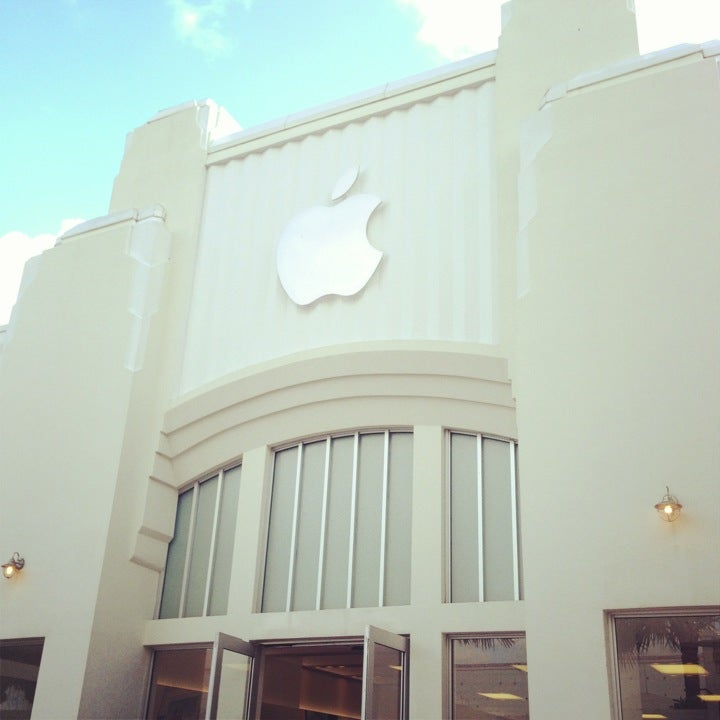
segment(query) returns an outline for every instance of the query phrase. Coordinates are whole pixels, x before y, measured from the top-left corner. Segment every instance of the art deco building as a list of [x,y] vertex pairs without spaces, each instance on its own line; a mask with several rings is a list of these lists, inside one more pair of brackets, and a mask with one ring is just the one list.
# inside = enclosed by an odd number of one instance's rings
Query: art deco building
[[[634,15],[624,0],[513,0],[496,51],[257,128],[223,135],[229,119],[213,102],[194,102],[163,112],[130,134],[107,214],[76,227],[28,266],[11,321],[0,335],[0,561],[19,553],[0,582],[0,715],[4,718],[240,718],[327,720],[338,718],[712,719],[720,712],[720,330],[720,44],[710,43],[637,56]],[[667,493],[683,506],[675,518],[654,508]]]

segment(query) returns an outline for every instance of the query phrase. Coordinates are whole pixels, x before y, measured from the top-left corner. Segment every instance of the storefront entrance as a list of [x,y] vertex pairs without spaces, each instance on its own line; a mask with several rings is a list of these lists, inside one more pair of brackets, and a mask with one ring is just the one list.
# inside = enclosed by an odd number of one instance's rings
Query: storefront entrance
[[148,717],[154,720],[250,719],[273,720],[344,720],[348,719],[401,720],[407,717],[407,673],[408,639],[373,627],[368,627],[364,639],[303,641],[287,644],[250,643],[221,633],[212,646],[156,650]]

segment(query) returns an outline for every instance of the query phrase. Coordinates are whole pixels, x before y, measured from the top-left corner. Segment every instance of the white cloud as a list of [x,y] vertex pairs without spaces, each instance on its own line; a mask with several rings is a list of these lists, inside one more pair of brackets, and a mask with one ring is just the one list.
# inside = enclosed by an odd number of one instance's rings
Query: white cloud
[[645,53],[684,43],[700,43],[710,40],[720,38],[720,0],[635,0],[640,52]]
[[421,25],[417,35],[418,40],[435,48],[442,57],[452,61],[461,59],[497,48],[500,31],[500,7],[503,0],[398,0],[399,3],[414,8],[420,17]]
[[208,0],[201,2],[194,0],[165,0],[173,12],[173,18],[176,31],[179,37],[211,58],[228,53],[232,45],[230,40],[223,30],[223,21],[229,9],[233,6],[243,6],[247,11],[252,4],[252,0]]
[[0,237],[0,325],[7,324],[14,304],[16,300],[25,264],[29,259],[52,247],[58,237],[84,220],[78,219],[64,219],[61,224],[59,231],[54,234],[47,233],[31,237],[24,233],[17,231],[11,231]]
[[[500,31],[500,10],[503,0],[396,0],[400,4],[413,8],[419,16],[420,28],[417,34],[418,40],[435,48],[441,56],[452,61],[496,48]],[[720,38],[720,0],[634,0],[636,11],[640,52],[645,53],[684,43],[698,43]]]

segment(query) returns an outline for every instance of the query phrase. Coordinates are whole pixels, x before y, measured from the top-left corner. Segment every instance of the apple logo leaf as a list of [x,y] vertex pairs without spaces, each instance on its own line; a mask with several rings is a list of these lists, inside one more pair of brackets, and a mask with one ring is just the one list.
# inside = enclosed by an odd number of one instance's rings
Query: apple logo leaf
[[355,166],[348,168],[338,179],[333,189],[331,196],[331,200],[337,200],[347,193],[355,182],[359,173],[359,166],[355,165]]
[[[277,245],[277,271],[282,286],[292,301],[299,305],[307,305],[326,295],[351,296],[363,289],[375,271],[384,253],[371,245],[366,234],[367,224],[372,213],[381,203],[380,198],[370,194],[358,194],[346,198],[329,206],[317,206],[306,209],[292,218],[286,227]],[[343,174],[336,184],[332,194],[333,199],[342,198],[357,180],[359,169],[355,167]]]

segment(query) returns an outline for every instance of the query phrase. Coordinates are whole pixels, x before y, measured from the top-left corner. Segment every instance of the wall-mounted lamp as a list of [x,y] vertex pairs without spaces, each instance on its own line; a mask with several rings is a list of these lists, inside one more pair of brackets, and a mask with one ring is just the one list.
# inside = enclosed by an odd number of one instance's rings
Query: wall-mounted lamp
[[15,552],[6,564],[1,565],[3,574],[6,579],[10,579],[16,575],[23,568],[25,564],[24,558],[20,557],[18,552]]
[[682,506],[678,501],[677,497],[670,494],[669,487],[666,486],[666,493],[659,503],[655,504],[655,508],[663,519],[668,522],[671,522],[675,520],[679,517]]

